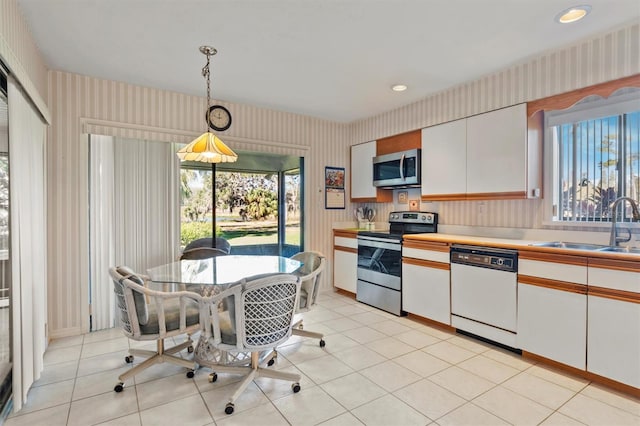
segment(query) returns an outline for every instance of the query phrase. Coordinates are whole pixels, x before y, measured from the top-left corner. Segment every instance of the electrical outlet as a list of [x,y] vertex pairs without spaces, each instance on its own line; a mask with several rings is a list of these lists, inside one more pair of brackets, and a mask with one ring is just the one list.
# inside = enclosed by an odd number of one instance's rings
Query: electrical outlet
[[409,210],[412,211],[419,211],[419,206],[420,204],[419,200],[409,200]]

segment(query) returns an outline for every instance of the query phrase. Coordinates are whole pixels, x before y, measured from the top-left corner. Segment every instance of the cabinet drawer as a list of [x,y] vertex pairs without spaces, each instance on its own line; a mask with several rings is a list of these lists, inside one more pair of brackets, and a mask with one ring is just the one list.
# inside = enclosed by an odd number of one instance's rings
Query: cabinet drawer
[[550,280],[567,282],[587,285],[587,269],[585,261],[585,266],[573,264],[559,263],[526,259],[521,257],[518,262],[518,275],[524,275],[545,278]]
[[339,246],[357,249],[357,239],[353,238],[349,238],[336,236],[335,238],[334,236],[334,246]]
[[440,251],[431,251],[412,248],[403,247],[402,252],[403,257],[425,260],[442,263],[448,264],[450,261],[450,256],[448,250],[446,252]]
[[599,287],[636,293],[640,293],[640,262],[621,261],[605,259],[589,259],[588,276],[589,285]]

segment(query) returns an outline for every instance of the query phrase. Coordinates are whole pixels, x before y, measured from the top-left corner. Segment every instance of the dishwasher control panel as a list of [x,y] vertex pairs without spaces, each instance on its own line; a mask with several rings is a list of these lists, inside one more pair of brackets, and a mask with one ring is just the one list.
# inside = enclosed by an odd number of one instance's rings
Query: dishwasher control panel
[[450,259],[451,263],[455,263],[500,270],[511,272],[517,272],[517,251],[472,246],[456,245],[451,246]]

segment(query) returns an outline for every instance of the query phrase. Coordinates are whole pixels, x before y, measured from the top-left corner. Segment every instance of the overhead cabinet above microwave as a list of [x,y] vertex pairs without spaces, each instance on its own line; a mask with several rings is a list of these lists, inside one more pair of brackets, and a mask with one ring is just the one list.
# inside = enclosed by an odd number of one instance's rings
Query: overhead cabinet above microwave
[[541,162],[542,124],[541,115],[527,119],[526,104],[519,104],[514,106],[422,129],[422,177],[421,194],[423,200],[502,199],[514,199],[537,198],[541,196],[542,167]]

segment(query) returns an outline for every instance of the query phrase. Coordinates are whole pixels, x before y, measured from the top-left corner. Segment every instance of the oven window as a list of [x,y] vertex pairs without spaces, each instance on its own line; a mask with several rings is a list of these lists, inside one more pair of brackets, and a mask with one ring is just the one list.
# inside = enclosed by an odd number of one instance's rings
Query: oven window
[[377,272],[388,275],[399,277],[401,276],[401,251],[387,248],[366,246],[367,245],[358,244],[358,268],[369,270],[373,272]]

